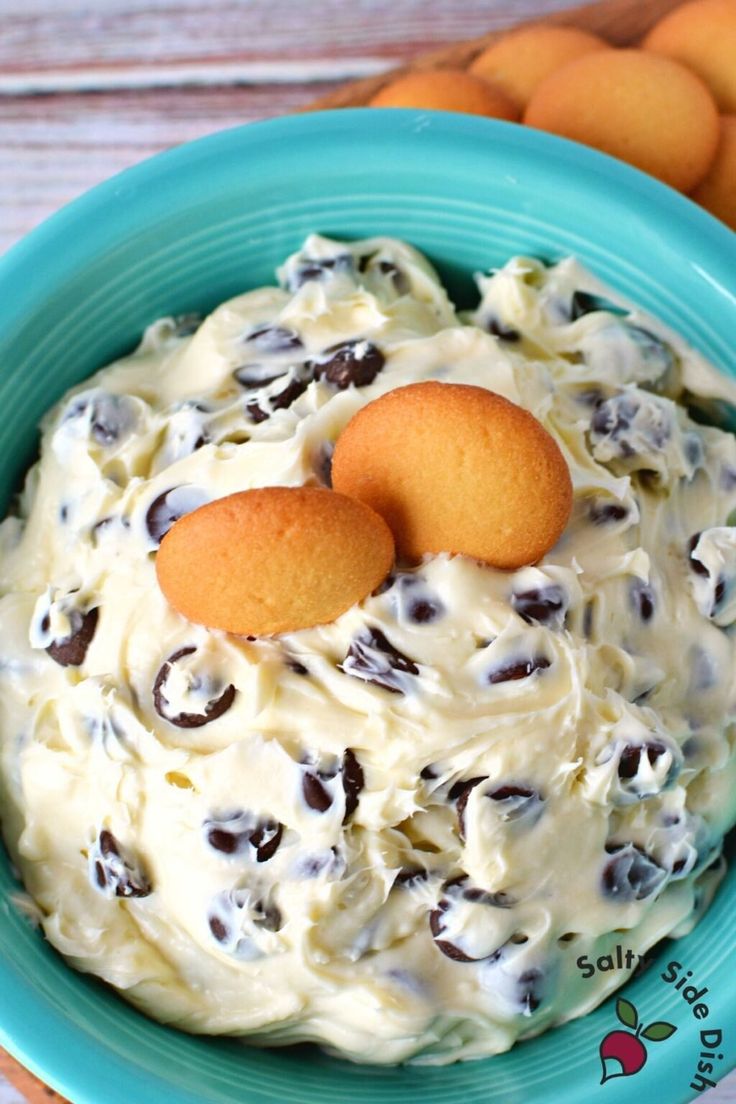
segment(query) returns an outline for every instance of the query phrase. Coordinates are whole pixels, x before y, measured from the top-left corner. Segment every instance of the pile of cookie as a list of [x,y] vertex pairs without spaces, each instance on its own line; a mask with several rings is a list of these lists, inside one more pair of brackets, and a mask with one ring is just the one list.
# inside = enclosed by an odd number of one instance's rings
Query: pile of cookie
[[639,48],[613,48],[600,36],[572,27],[537,25],[510,32],[478,55],[468,70],[448,68],[416,70],[387,83],[369,102],[374,107],[411,107],[456,111],[516,121],[584,143],[628,162],[688,195],[736,230],[736,0],[690,0],[667,15],[649,31]]

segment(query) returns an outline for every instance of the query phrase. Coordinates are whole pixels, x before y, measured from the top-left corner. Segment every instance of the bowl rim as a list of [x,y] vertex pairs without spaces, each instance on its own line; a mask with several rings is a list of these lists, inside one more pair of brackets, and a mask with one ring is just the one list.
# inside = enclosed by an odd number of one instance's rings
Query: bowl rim
[[[635,202],[651,207],[672,242],[680,242],[690,265],[706,275],[715,292],[726,296],[736,306],[736,234],[689,199],[642,172],[611,157],[571,141],[517,124],[471,116],[406,109],[377,109],[355,108],[289,115],[224,129],[156,154],[98,184],[44,220],[0,257],[0,287],[12,286],[17,311],[39,299],[39,288],[54,286],[68,261],[66,257],[55,255],[58,241],[77,235],[83,238],[85,225],[126,201],[126,221],[135,217],[135,205],[142,203],[157,179],[174,177],[200,159],[236,152],[243,157],[251,148],[255,153],[261,143],[288,142],[292,135],[313,134],[316,140],[348,131],[353,141],[359,141],[361,134],[374,139],[381,133],[413,135],[428,142],[448,133],[483,142],[490,149],[489,135],[502,137],[501,150],[534,151],[534,159],[550,158],[563,169],[625,192]],[[82,1064],[72,1054],[48,1056],[47,1037],[33,1014],[36,995],[29,983],[0,958],[0,991],[23,993],[23,998],[10,1015],[0,1016],[0,1043],[33,1071],[73,1101],[80,1092],[87,1101],[90,1086]],[[130,1086],[115,1094],[115,1100],[130,1099]],[[76,1028],[69,1023],[67,1042],[72,1046]],[[46,1015],[47,1029],[53,1029],[53,1017]],[[94,1040],[101,1057],[105,1050]]]

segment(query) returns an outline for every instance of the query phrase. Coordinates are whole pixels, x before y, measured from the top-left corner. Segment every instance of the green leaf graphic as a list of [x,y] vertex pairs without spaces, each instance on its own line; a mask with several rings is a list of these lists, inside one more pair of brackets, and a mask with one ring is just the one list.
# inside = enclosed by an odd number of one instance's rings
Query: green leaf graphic
[[651,1041],[661,1041],[666,1039],[676,1032],[677,1028],[675,1025],[662,1021],[656,1021],[649,1025],[642,1033],[642,1037]]
[[623,998],[618,998],[616,1004],[616,1014],[619,1020],[626,1026],[635,1030],[638,1024],[638,1015],[635,1006],[630,1002]]

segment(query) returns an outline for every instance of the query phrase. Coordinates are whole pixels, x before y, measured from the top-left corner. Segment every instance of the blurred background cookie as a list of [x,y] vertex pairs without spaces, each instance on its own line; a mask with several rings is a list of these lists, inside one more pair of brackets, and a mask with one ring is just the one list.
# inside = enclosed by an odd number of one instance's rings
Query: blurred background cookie
[[736,115],[726,115],[721,117],[721,134],[716,156],[706,176],[692,194],[692,198],[736,231]]
[[725,112],[736,113],[736,0],[695,0],[677,8],[655,25],[644,40],[644,48],[678,60],[700,76],[709,87],[720,109]]
[[410,107],[468,113],[516,121],[519,116],[519,109],[504,91],[478,76],[460,69],[440,68],[411,72],[385,85],[370,101],[370,107]]
[[585,55],[551,74],[537,88],[523,117],[526,124],[570,138],[622,159],[682,191],[689,192],[704,178],[714,158],[719,136],[719,119],[715,102],[702,80],[679,63],[653,53],[634,49],[607,50]]
[[597,35],[572,27],[562,27],[538,25],[524,28],[505,35],[481,52],[470,67],[470,72],[494,83],[522,110],[526,107],[533,93],[541,81],[563,65],[583,55],[606,48],[608,44]]

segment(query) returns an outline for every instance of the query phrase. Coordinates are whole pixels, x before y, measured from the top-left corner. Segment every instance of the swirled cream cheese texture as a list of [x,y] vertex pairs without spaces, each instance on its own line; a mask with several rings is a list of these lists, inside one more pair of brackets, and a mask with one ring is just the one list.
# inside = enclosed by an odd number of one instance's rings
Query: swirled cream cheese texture
[[[40,460],[30,473],[18,509],[0,528],[0,678],[3,828],[9,850],[42,914],[44,934],[75,966],[108,980],[148,1014],[193,1032],[243,1034],[270,1045],[311,1039],[361,1062],[442,1062],[491,1054],[595,1007],[626,973],[583,978],[575,960],[623,945],[642,954],[664,936],[688,932],[707,905],[722,873],[721,840],[736,818],[733,621],[736,614],[736,439],[713,424],[734,398],[734,387],[665,327],[619,299],[570,259],[551,267],[522,257],[479,279],[480,305],[460,318],[428,263],[409,246],[381,238],[346,245],[313,235],[280,271],[280,286],[253,291],[221,305],[205,321],[164,319],[149,327],[139,348],[66,396],[44,421]],[[511,574],[447,554],[397,568],[381,589],[331,624],[272,639],[243,639],[190,624],[169,608],[155,581],[155,549],[176,517],[221,495],[263,485],[328,484],[332,444],[357,409],[392,388],[428,378],[484,386],[531,410],[557,440],[573,473],[574,515],[558,545],[538,564]]]

